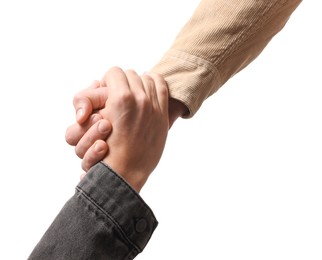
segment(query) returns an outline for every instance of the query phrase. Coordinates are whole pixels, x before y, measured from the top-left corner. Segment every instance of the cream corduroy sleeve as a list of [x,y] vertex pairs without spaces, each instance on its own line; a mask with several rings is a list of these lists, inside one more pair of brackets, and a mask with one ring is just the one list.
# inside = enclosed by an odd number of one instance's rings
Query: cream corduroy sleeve
[[202,0],[192,16],[177,36],[173,44],[161,60],[152,70],[164,76],[168,84],[171,97],[180,101],[186,105],[190,112],[183,117],[192,117],[200,107],[203,101],[218,90],[232,76],[244,68],[258,56],[268,43],[283,27],[295,9],[300,4],[301,0],[215,0]]

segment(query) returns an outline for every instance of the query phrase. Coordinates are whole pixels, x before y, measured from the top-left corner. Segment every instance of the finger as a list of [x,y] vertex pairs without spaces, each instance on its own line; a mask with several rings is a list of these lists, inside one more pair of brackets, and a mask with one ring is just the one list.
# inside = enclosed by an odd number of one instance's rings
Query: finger
[[87,151],[84,156],[82,162],[82,169],[86,172],[93,166],[104,158],[108,150],[108,146],[106,142],[102,140],[97,140]]
[[[91,113],[86,111],[91,110],[90,104],[89,106],[87,103],[87,101],[83,101],[86,103],[82,106],[84,106],[84,110],[80,107],[76,109],[76,120],[80,123],[81,123],[88,119],[87,118],[86,115],[89,116],[86,114],[90,114]],[[86,89],[95,89],[100,87],[100,82],[96,80],[92,82],[92,84]],[[75,97],[77,96],[74,96],[74,100],[73,101],[75,107]],[[81,93],[84,91],[80,92]]]
[[94,82],[89,86],[89,88],[94,89],[101,87],[100,86],[100,81],[96,80],[92,81]]
[[96,86],[98,85],[93,85],[93,86],[86,89],[80,92],[74,96],[73,103],[76,113],[76,121],[80,124],[84,123],[93,112],[95,110],[96,110],[100,109],[104,107],[108,97],[108,94],[106,88],[101,88]]
[[102,116],[99,114],[94,114],[89,117],[89,118],[85,123],[81,125],[77,123],[74,124],[68,127],[65,134],[65,139],[67,143],[73,146],[76,146],[79,141],[88,130],[90,128],[97,122],[102,119]]
[[143,82],[141,78],[135,71],[131,70],[126,70],[125,73],[127,77],[132,94],[138,99],[146,97],[145,89],[144,86]]
[[108,136],[111,132],[112,131],[112,127],[111,123],[107,120],[105,119],[101,119],[103,120],[100,120],[91,127],[88,130],[79,141],[76,146],[75,149],[76,155],[82,159],[86,152],[97,140],[106,140]]
[[158,100],[157,97],[155,84],[154,80],[150,75],[146,74],[145,74],[141,77],[142,79],[142,80],[146,95],[148,96],[150,101],[152,104],[154,108],[159,108]]
[[163,77],[159,74],[155,73],[149,73],[150,76],[154,79],[156,92],[157,97],[159,106],[160,106],[161,112],[164,114],[168,114],[169,98],[169,93],[167,84]]
[[[107,88],[107,92],[111,94],[109,95],[124,97],[128,96],[131,94],[129,84],[126,75],[122,69],[117,67],[112,67],[104,76],[101,82],[101,86],[105,87]],[[101,88],[104,89],[106,88]]]

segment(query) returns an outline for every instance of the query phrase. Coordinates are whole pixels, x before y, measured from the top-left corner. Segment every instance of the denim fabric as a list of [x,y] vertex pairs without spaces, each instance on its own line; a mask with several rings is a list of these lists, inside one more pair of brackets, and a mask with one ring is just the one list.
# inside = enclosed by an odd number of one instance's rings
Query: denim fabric
[[120,177],[107,166],[102,163],[98,163],[92,168],[76,188],[76,192],[72,198],[67,202],[35,248],[28,259],[33,260],[39,260],[58,259],[71,260],[94,259],[96,260],[105,259],[117,260],[133,259],[144,249],[150,238],[158,223],[151,210],[137,193]]

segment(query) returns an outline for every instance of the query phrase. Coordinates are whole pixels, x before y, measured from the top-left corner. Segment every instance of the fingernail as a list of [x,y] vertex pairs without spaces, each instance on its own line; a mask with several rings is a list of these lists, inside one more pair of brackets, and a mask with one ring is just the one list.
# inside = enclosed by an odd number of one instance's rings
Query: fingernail
[[100,133],[105,134],[109,133],[110,132],[110,128],[109,124],[105,121],[101,121],[100,123],[99,121],[98,129]]
[[93,123],[95,123],[102,119],[102,117],[98,114],[92,114],[90,117],[90,121]]
[[95,143],[93,148],[96,153],[99,153],[103,150],[101,146],[96,142],[97,143]]

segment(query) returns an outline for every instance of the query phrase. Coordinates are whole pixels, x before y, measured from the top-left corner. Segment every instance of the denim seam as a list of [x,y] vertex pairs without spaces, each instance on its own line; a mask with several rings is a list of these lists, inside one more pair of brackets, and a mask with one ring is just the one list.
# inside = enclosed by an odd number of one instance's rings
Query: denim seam
[[110,167],[102,161],[100,163],[106,167],[112,172],[113,172],[114,176],[115,177],[117,178],[130,189],[135,197],[140,200],[140,201],[143,205],[146,210],[147,210],[149,214],[151,214],[154,219],[156,219],[153,213],[149,207],[142,198],[129,184]]
[[101,212],[109,219],[113,222],[113,223],[118,229],[126,241],[134,248],[139,252],[143,251],[135,244],[135,243],[131,241],[123,230],[120,224],[107,212],[92,198],[83,190],[78,186],[77,185],[76,189],[80,194],[81,195],[82,195]]
[[[114,177],[118,179],[130,190],[132,194],[130,194],[140,201],[139,202],[143,205],[143,206],[146,210],[146,215],[148,215],[152,217],[153,219],[154,229],[156,224],[158,224],[155,216],[153,212],[150,208],[145,202],[141,196],[133,189],[131,185],[130,185],[119,175],[115,172],[112,168],[102,161],[98,162],[100,163],[109,169],[114,175]],[[142,252],[147,242],[144,243],[143,248],[142,250],[139,246],[135,245],[135,248],[139,251],[137,252]],[[151,236],[152,236],[153,232],[150,232],[148,239],[144,241],[147,241],[150,240]],[[130,242],[133,243],[135,242]]]

